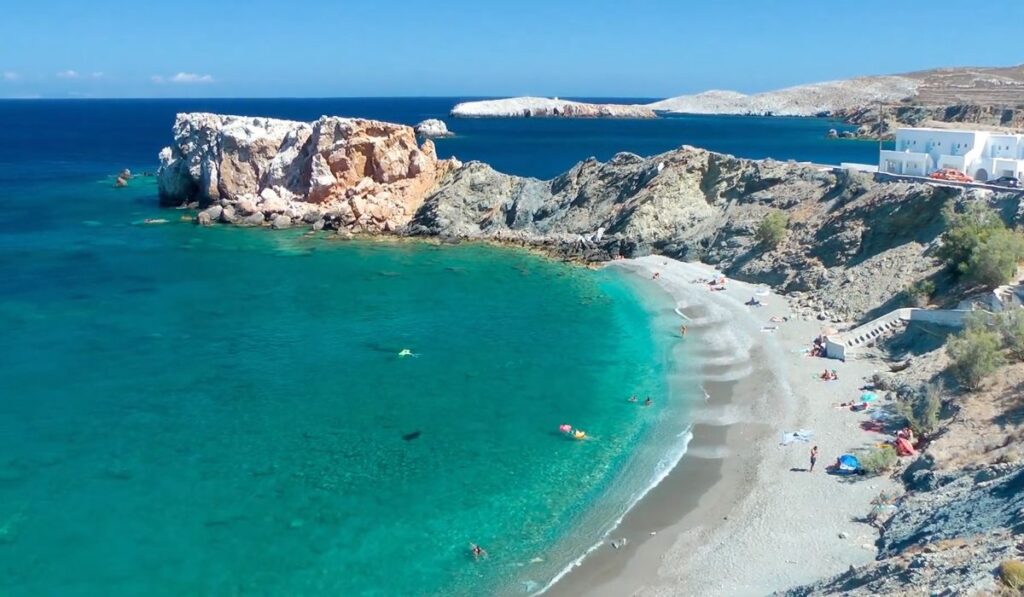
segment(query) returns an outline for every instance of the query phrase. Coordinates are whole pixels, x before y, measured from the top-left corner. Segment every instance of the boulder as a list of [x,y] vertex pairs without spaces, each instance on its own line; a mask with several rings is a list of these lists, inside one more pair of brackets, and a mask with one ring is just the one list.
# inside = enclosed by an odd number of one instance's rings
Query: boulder
[[255,212],[257,213],[250,214],[236,220],[236,225],[250,227],[263,226],[265,223],[265,217],[262,212]]
[[242,215],[247,216],[257,212],[258,210],[255,202],[252,198],[246,197],[242,197],[235,205],[238,212]]
[[223,210],[219,205],[214,205],[200,212],[196,217],[196,223],[202,226],[208,226],[220,220]]
[[291,218],[287,216],[283,215],[278,215],[271,220],[271,227],[274,229],[282,229],[289,228],[292,224]]
[[444,121],[437,119],[428,119],[421,122],[414,127],[414,130],[417,135],[423,138],[429,139],[446,137],[454,135],[448,129]]

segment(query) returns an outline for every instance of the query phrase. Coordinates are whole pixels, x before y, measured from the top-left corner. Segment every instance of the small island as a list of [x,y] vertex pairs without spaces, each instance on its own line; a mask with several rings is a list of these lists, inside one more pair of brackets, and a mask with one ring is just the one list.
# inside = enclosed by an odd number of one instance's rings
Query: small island
[[454,117],[494,117],[513,118],[532,117],[649,119],[657,118],[655,111],[647,106],[619,104],[594,104],[554,98],[528,97],[511,98],[458,103],[449,114]]

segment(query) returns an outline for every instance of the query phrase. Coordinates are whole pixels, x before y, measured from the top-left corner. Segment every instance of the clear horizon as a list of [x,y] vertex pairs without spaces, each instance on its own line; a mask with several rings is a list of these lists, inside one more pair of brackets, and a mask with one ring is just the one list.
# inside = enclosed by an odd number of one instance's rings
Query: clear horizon
[[[424,7],[408,0],[395,0],[384,15],[378,6],[313,0],[285,5],[267,0],[254,0],[242,11],[217,3],[182,0],[170,12],[160,5],[124,5],[112,0],[98,0],[87,5],[59,0],[41,8],[38,4],[9,6],[0,31],[9,51],[0,56],[0,99],[38,99],[466,97],[549,96],[595,98],[664,98],[719,88],[754,93],[796,85],[866,75],[893,74],[944,67],[1017,65],[1024,59],[998,40],[1017,38],[1024,13],[1020,0],[994,0],[982,26],[951,31],[948,14],[958,14],[961,4],[948,0],[933,1],[925,12],[877,0],[865,0],[855,9],[796,0],[783,7],[750,0],[725,0],[708,5],[682,6],[666,0],[654,0],[627,6],[610,1],[549,3],[533,0],[492,6],[461,0]],[[944,43],[932,44],[917,31],[941,31]]]

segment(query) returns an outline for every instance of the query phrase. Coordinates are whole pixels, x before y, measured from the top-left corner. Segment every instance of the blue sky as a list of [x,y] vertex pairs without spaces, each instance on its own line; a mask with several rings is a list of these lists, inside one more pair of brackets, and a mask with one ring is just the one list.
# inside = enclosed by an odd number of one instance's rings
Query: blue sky
[[891,0],[859,0],[855,3],[826,0],[634,0],[542,1],[488,2],[484,0],[415,1],[329,0],[118,2],[108,0],[40,1],[8,2],[0,11],[0,97],[271,97],[525,95],[665,97],[715,88],[753,92],[806,82],[959,65],[1008,65],[1024,62],[1024,0],[993,0],[975,7],[958,0],[898,3]]

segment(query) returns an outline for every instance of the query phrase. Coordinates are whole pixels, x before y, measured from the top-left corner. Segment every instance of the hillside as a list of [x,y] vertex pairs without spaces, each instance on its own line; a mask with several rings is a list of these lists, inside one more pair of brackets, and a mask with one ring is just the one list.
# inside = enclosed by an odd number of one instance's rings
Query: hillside
[[885,104],[903,103],[931,107],[941,107],[965,104],[1009,108],[1024,107],[1024,65],[1014,67],[937,69],[896,75],[872,76],[802,85],[750,95],[729,91],[714,91],[676,97],[649,104],[654,110],[679,113],[746,114],[792,116],[813,116],[864,107],[881,102]]

